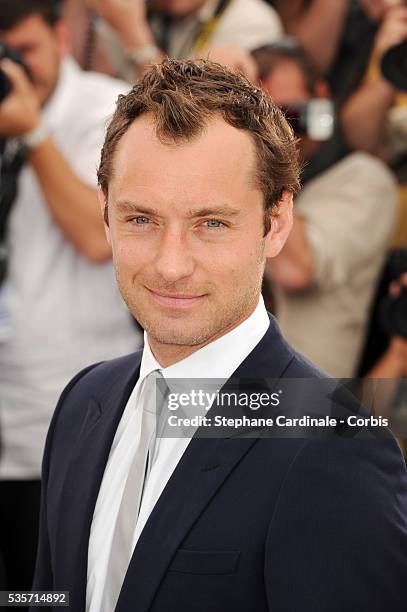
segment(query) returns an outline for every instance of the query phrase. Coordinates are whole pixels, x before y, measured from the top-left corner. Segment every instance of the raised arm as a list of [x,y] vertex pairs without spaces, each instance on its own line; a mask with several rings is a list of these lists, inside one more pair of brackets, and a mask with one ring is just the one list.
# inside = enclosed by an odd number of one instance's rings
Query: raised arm
[[0,105],[0,136],[25,136],[29,144],[28,159],[41,187],[45,201],[54,220],[67,240],[87,259],[95,263],[104,261],[110,257],[111,252],[106,240],[98,202],[96,189],[90,187],[78,177],[67,162],[51,137],[42,125],[41,112],[31,84],[22,69],[14,63],[6,59],[2,64],[2,68],[7,74],[13,85],[12,91]]
[[387,114],[393,104],[396,90],[380,73],[380,62],[385,52],[393,46],[407,38],[407,7],[399,6],[388,10],[376,37],[367,73],[363,82],[341,107],[340,120],[345,139],[352,148],[374,153],[378,153],[383,142],[385,131]]
[[323,71],[328,70],[334,60],[342,34],[348,7],[348,0],[312,0],[307,7],[302,0],[293,0],[289,2],[285,0],[276,0],[276,6],[288,33],[295,37],[306,50],[317,66]]

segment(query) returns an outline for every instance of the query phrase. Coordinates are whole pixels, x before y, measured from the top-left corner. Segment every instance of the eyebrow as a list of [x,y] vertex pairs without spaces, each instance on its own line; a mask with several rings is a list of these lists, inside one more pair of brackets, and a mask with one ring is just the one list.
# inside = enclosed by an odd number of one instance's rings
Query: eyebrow
[[120,200],[116,202],[116,207],[119,211],[123,212],[134,213],[139,213],[143,214],[148,215],[160,216],[157,210],[149,207],[142,206],[130,201],[124,200]]
[[[194,218],[208,216],[224,216],[231,217],[236,216],[242,212],[238,209],[233,208],[229,206],[219,206],[209,207],[207,206],[202,208],[195,208],[187,210],[187,217]],[[137,204],[137,203],[125,200],[116,202],[117,209],[123,212],[136,213],[161,217],[159,211],[153,208]]]
[[239,209],[235,209],[228,206],[219,206],[215,207],[208,207],[197,209],[190,209],[187,214],[192,218],[204,216],[227,216],[229,217],[238,215],[241,211]]

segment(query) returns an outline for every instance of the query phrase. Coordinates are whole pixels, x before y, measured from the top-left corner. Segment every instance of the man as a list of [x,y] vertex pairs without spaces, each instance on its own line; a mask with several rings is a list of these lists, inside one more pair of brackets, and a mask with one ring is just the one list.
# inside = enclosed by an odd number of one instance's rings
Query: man
[[254,78],[253,70],[255,66],[248,51],[279,38],[282,33],[282,25],[276,11],[261,0],[157,0],[149,6],[142,0],[88,0],[88,5],[103,18],[102,27],[98,29],[104,49],[108,51],[114,67],[119,74],[132,81],[144,71],[152,62],[161,61],[166,56],[177,58],[198,57],[207,56],[210,49],[211,56],[221,63],[230,64]]
[[295,139],[281,112],[267,95],[240,76],[209,62],[168,60],[152,68],[119,104],[106,136],[99,169],[100,199],[122,296],[146,331],[144,352],[86,368],[74,378],[61,397],[51,425],[44,458],[41,537],[34,588],[68,590],[73,611],[230,612],[281,610],[297,612],[360,610],[401,612],[406,594],[407,560],[407,480],[400,452],[394,440],[355,440],[255,439],[233,434],[220,439],[157,438],[157,448],[146,454],[145,419],[152,406],[148,383],[161,375],[167,380],[183,378],[316,378],[323,375],[291,349],[264,308],[260,293],[266,258],[279,254],[291,227],[292,193],[298,189],[298,164]]
[[127,89],[124,83],[99,75],[82,73],[67,53],[66,31],[53,0],[3,0],[0,5],[0,38],[14,53],[19,52],[28,73],[15,62],[6,59],[1,64],[2,78],[8,80],[10,91],[0,104],[0,138],[6,143],[6,152],[15,150],[22,156],[20,173],[5,175],[5,163],[1,175],[1,208],[5,205],[6,183],[15,184],[18,189],[5,225],[1,228],[8,254],[7,271],[0,289],[0,401],[1,423],[0,494],[0,550],[5,559],[8,589],[30,588],[35,563],[40,483],[40,467],[46,433],[61,385],[65,385],[77,370],[89,362],[118,356],[140,346],[140,339],[115,287],[110,248],[106,241],[97,200],[95,171],[106,119],[113,110],[117,95]]
[[359,7],[353,7],[353,11],[354,19],[347,24],[338,54],[329,76],[329,80],[337,98],[343,103],[340,112],[340,119],[344,137],[349,147],[386,156],[386,150],[389,113],[392,107],[404,102],[403,92],[397,91],[396,86],[383,76],[380,66],[386,52],[407,38],[407,9],[404,0],[359,0]]
[[[295,202],[294,226],[285,246],[268,270],[268,277],[273,282],[278,320],[289,342],[326,372],[337,378],[355,376],[364,341],[370,308],[379,274],[383,265],[395,220],[397,195],[394,178],[383,162],[370,155],[358,152],[350,155],[308,182]],[[299,47],[268,46],[255,52],[264,88],[279,106],[286,107],[288,115],[312,100],[329,96],[328,86]],[[311,160],[320,150],[323,144],[301,133],[300,149],[304,162]]]
[[325,170],[354,150],[361,150],[382,156],[388,156],[389,127],[399,135],[406,120],[395,113],[388,126],[389,113],[394,105],[404,104],[404,98],[392,83],[383,76],[380,67],[381,61],[389,49],[407,38],[407,8],[404,0],[335,0],[333,4],[321,0],[275,0],[274,4],[280,15],[287,32],[298,40],[319,70],[325,75],[338,108],[338,123],[333,136],[307,166],[305,173],[308,179]]

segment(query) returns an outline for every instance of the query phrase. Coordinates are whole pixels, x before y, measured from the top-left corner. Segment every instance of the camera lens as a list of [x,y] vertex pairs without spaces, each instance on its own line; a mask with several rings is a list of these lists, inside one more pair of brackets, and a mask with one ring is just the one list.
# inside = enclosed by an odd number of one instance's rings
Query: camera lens
[[[29,71],[24,64],[21,54],[17,50],[7,47],[4,43],[0,41],[0,60],[7,58],[11,59],[13,62],[17,63],[23,67],[29,77],[30,77]],[[6,98],[12,89],[12,84],[7,76],[0,67],[0,103]]]
[[384,77],[399,90],[406,91],[407,89],[407,40],[406,40],[390,48],[383,56],[381,64],[381,70]]
[[306,122],[304,109],[305,105],[301,104],[299,105],[285,105],[280,107],[296,135],[299,136],[306,134]]

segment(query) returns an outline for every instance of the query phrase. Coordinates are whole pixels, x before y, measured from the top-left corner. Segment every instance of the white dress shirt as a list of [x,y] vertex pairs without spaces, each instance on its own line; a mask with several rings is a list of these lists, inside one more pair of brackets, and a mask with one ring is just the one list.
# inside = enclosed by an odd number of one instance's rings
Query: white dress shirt
[[[269,319],[261,296],[258,305],[252,314],[236,328],[182,360],[166,368],[162,368],[152,353],[146,336],[139,378],[130,396],[117,429],[105,470],[95,508],[91,529],[88,552],[88,564],[86,606],[87,612],[114,612],[104,608],[103,593],[114,528],[127,476],[139,442],[142,407],[144,400],[144,381],[152,371],[160,369],[165,379],[199,378],[212,379],[228,379],[263,337],[269,326]],[[135,527],[133,539],[133,550],[154,507],[189,443],[191,438],[177,437],[157,439],[152,467],[144,487],[142,503]]]

